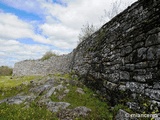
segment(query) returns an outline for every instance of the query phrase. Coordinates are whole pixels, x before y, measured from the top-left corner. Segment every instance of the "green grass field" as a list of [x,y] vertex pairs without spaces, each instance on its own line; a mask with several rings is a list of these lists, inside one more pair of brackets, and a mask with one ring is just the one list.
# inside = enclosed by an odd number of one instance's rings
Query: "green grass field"
[[37,81],[40,77],[31,76],[17,77],[12,78],[11,76],[0,76],[0,100],[1,100],[5,98],[13,96],[21,92],[27,92],[27,89],[28,91],[30,81],[33,80]]

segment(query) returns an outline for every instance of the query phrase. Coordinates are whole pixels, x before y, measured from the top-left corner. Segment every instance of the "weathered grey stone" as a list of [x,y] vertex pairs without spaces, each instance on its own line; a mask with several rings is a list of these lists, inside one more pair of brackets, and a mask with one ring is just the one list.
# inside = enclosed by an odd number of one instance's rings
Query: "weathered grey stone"
[[45,84],[49,85],[53,85],[55,82],[54,78],[48,78]]
[[154,82],[153,85],[153,89],[160,89],[160,82]]
[[154,45],[160,43],[159,35],[160,33],[156,34],[149,35],[146,41],[145,46],[149,46]]
[[63,85],[59,84],[61,85],[56,86],[56,89],[59,91],[63,89],[64,89]]
[[117,86],[117,84],[107,81],[104,81],[103,86],[104,86],[108,89],[110,90],[114,90]]
[[70,93],[68,92],[71,90],[67,89],[64,91],[64,94]]
[[152,99],[155,100],[159,101],[160,99],[160,90],[146,89],[145,90],[145,95],[146,95]]
[[155,120],[160,120],[160,117],[156,117]]
[[126,86],[124,85],[119,85],[118,89],[121,91],[126,91]]
[[147,71],[146,69],[135,69],[134,72],[136,75],[146,75]]
[[133,71],[135,69],[135,65],[133,64],[125,64],[125,69],[129,71]]
[[4,100],[0,100],[0,104],[6,102],[8,100],[6,99],[2,99]]
[[147,59],[150,60],[154,60],[156,55],[155,51],[156,53],[156,50],[155,49],[151,47],[151,48],[148,49],[147,54]]
[[158,46],[156,54],[156,58],[159,59],[160,59],[160,46]]
[[158,105],[156,106],[160,107],[160,102],[155,100],[151,100],[152,103]]
[[147,85],[146,84],[142,84],[137,82],[127,82],[126,84],[126,88],[132,91],[132,92],[139,93],[144,93],[145,88]]
[[109,81],[114,82],[118,82],[120,78],[120,77],[119,73],[112,73],[114,74],[109,74]]
[[114,70],[112,71],[119,69],[120,67],[120,65],[119,64],[115,64],[117,65],[112,65],[114,66],[110,67],[110,70]]
[[146,82],[146,80],[151,80],[153,77],[152,73],[148,73],[144,75],[139,75],[133,76],[133,79],[138,82]]
[[135,111],[135,110],[139,110],[140,108],[139,104],[135,102],[127,102],[126,105],[131,109]]
[[39,86],[34,88],[31,88],[30,91],[31,92],[35,93],[39,95],[43,93],[44,91],[48,90],[53,86],[49,85],[44,84],[44,85]]
[[121,56],[124,56],[132,52],[132,47],[131,46],[127,46],[127,47],[122,48],[121,52]]
[[134,49],[140,48],[144,46],[144,42],[139,42],[135,44]]
[[148,63],[148,67],[151,68],[156,68],[154,67],[158,66],[158,62],[160,61],[156,60],[152,60],[154,61],[149,61]]
[[145,76],[144,75],[141,75],[137,76],[133,76],[133,78],[135,81],[142,82],[146,82]]
[[47,98],[51,96],[54,92],[56,89],[57,88],[53,87],[46,93],[45,97]]
[[0,104],[5,102],[9,104],[20,104],[27,100],[29,101],[33,101],[35,98],[35,96],[20,96],[18,95],[11,98],[8,98],[0,101]]
[[73,109],[69,109],[63,110],[59,113],[58,112],[58,117],[62,120],[73,120],[77,118],[78,117],[86,117],[91,111],[92,110],[84,106],[80,106],[78,107],[77,107]]
[[85,93],[82,88],[77,88],[76,92],[80,94],[85,94]]
[[141,60],[145,60],[146,58],[146,52],[147,48],[140,48],[139,50],[138,48],[138,53],[137,57],[141,59]]
[[129,80],[130,79],[130,75],[129,72],[123,71],[121,71],[120,74],[120,79],[123,80]]
[[115,120],[132,120],[130,118],[130,114],[125,111],[121,109],[120,109],[115,117]]
[[156,27],[156,28],[149,31],[148,34],[152,34],[159,33],[160,31],[160,27]]
[[52,112],[54,113],[59,111],[60,110],[66,109],[69,105],[70,107],[70,103],[64,102],[54,102],[50,101],[46,103],[47,108]]
[[88,108],[84,106],[78,106],[80,107],[76,107],[73,111],[74,113],[72,114],[77,114],[79,116],[84,116],[82,117],[89,115],[87,114],[91,112],[91,109]]
[[136,63],[135,66],[136,69],[146,69],[148,67],[148,63],[146,62],[138,62],[140,63]]

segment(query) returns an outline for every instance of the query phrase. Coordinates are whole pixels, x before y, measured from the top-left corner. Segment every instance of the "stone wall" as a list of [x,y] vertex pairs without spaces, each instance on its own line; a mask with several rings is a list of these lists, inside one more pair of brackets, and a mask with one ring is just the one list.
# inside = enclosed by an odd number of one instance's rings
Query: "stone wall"
[[43,60],[27,60],[19,62],[14,65],[13,74],[13,75],[17,76],[32,75],[45,75],[57,73],[64,73],[69,72],[69,67],[71,62],[70,62],[72,57],[72,53],[71,53],[67,55],[58,56],[54,56],[47,60],[41,61]]
[[[72,68],[76,73],[85,78],[85,82],[105,95],[106,94],[110,94],[111,97],[114,93],[114,98],[110,97],[108,98],[113,104],[119,100],[119,96],[115,93],[117,89],[118,95],[120,90],[124,91],[128,91],[131,93],[129,94],[136,93],[139,95],[143,94],[149,97],[153,100],[160,101],[160,0],[140,0],[136,2],[103,26],[100,30],[95,33],[89,38],[81,43],[73,52]],[[123,97],[128,97],[124,95]]]

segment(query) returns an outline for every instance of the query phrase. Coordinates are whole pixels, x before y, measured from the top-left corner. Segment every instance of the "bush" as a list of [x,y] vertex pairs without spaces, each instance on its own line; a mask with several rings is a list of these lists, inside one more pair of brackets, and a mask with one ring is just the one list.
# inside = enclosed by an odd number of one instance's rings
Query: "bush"
[[13,69],[7,66],[0,66],[0,76],[8,76],[12,75],[12,73]]
[[91,26],[88,22],[85,26],[84,24],[82,28],[81,27],[81,32],[78,37],[79,39],[79,43],[80,43],[92,35],[97,29],[92,23]]
[[43,61],[48,59],[52,57],[53,56],[58,56],[56,54],[51,51],[49,51],[45,53],[41,59],[42,61],[43,59]]

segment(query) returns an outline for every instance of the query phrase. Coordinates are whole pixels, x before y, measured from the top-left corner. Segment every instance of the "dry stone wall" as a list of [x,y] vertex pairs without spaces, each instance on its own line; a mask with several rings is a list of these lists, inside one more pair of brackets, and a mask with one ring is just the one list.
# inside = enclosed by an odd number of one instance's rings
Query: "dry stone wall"
[[72,53],[71,53],[67,55],[58,56],[54,56],[47,60],[41,61],[43,60],[27,60],[16,63],[13,70],[13,75],[17,76],[32,75],[45,75],[57,73],[65,73],[69,72],[69,67],[71,62],[70,62],[72,57]]
[[[95,33],[89,38],[81,43],[74,51],[74,55],[72,63],[72,69],[81,76],[84,76],[86,83],[93,87],[97,89],[104,94],[116,95],[116,89],[118,94],[120,90],[125,91],[130,91],[132,95],[132,93],[143,94],[149,97],[153,100],[160,101],[160,0],[140,0],[136,2],[103,26],[100,30]],[[111,102],[115,103],[119,100],[119,95],[109,98]],[[123,97],[128,97],[124,95]]]

